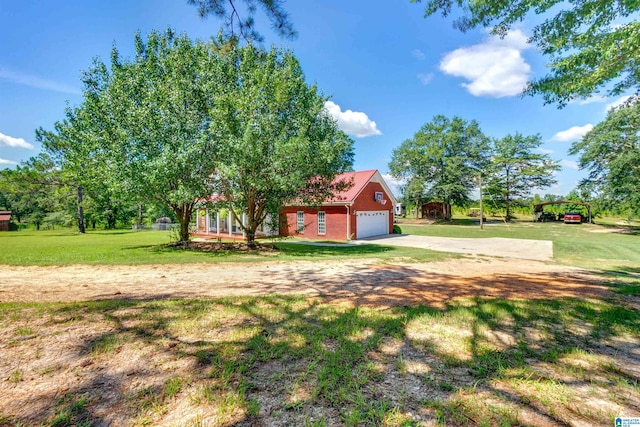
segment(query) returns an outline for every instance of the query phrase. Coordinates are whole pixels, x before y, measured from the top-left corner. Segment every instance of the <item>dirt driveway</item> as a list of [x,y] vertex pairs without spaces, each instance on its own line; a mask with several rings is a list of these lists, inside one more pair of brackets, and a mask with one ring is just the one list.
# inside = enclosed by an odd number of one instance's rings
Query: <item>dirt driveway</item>
[[604,296],[610,291],[585,270],[529,260],[480,257],[467,257],[443,262],[416,264],[381,264],[373,260],[328,261],[318,262],[269,262],[253,264],[239,263],[125,266],[98,266],[26,267],[0,266],[0,301],[74,301],[122,298],[133,299],[218,297],[224,296],[278,294],[299,294],[322,295],[331,300],[363,305],[389,306],[416,303],[439,305],[454,298],[471,296],[517,298],[539,298]]

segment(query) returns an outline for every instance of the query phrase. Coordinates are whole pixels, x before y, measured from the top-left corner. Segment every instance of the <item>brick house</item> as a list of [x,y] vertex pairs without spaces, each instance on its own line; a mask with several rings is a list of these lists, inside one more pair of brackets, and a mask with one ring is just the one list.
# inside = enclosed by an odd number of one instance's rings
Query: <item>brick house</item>
[[286,206],[282,212],[283,222],[280,229],[280,234],[285,236],[292,235],[312,239],[341,240],[351,240],[392,233],[394,220],[394,207],[397,202],[391,191],[379,172],[374,169],[365,171],[349,172],[337,176],[335,180],[353,180],[353,186],[347,190],[337,194],[317,208],[297,206]]
[[[395,198],[380,173],[376,169],[367,171],[349,172],[336,176],[336,181],[348,180],[353,182],[353,186],[329,199],[319,207],[287,206],[281,211],[280,230],[272,230],[265,224],[257,232],[256,237],[264,237],[276,235],[287,236],[297,236],[310,239],[339,240],[349,240],[373,236],[390,234],[393,230]],[[195,234],[204,237],[242,238],[243,234],[240,225],[226,209],[212,210],[204,207],[197,210],[196,228]],[[238,214],[242,221],[246,220],[243,214]]]

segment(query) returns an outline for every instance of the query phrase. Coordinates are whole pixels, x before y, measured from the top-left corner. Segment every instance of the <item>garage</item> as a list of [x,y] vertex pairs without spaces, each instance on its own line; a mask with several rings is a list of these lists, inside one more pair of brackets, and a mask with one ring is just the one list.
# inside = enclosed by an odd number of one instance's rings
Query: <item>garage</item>
[[356,226],[356,238],[359,239],[374,236],[385,235],[389,234],[389,222],[388,211],[361,211],[357,213]]

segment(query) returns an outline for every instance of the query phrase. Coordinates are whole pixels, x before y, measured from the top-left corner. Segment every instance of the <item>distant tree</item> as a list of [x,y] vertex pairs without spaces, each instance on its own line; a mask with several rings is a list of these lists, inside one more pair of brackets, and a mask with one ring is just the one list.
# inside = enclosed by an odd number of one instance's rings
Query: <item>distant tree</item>
[[570,154],[580,155],[579,163],[580,167],[589,171],[589,176],[581,183],[580,187],[599,194],[606,206],[618,208],[634,215],[640,215],[640,97],[635,97],[626,104],[618,108],[609,111],[604,121],[597,125],[579,141],[575,142],[570,149]]
[[413,177],[402,189],[404,198],[406,204],[413,204],[415,208],[415,218],[418,219],[419,218],[419,214],[421,202],[424,199],[426,190],[424,181],[417,177]]
[[60,199],[61,183],[59,171],[55,162],[47,153],[41,153],[22,162],[14,169],[5,169],[0,171],[0,190],[4,195],[6,207],[12,211],[12,215],[20,222],[26,220],[35,225],[38,230],[47,214],[60,209]]
[[439,200],[447,204],[467,205],[470,201],[469,196],[475,185],[472,179],[487,168],[490,145],[489,139],[483,134],[477,122],[473,120],[469,122],[456,116],[452,119],[439,115],[426,124],[410,139],[403,142],[393,153],[389,167],[393,177],[411,179],[418,178],[424,182],[426,190],[425,195],[435,200]]
[[274,31],[282,37],[291,39],[296,37],[297,34],[289,18],[288,14],[281,4],[284,0],[187,0],[187,3],[197,7],[199,15],[203,18],[213,15],[224,20],[224,36],[234,38],[240,37],[250,41],[263,41],[262,35],[256,31],[254,18],[258,5],[262,9],[271,23]]
[[533,151],[543,145],[540,135],[525,136],[519,133],[493,140],[492,156],[486,182],[486,191],[494,200],[505,207],[507,220],[512,219],[511,210],[512,205],[516,199],[528,195],[532,189],[544,189],[556,183],[554,173],[561,167],[546,154],[537,153]]
[[454,26],[463,31],[482,26],[493,26],[493,33],[502,36],[532,13],[543,16],[544,21],[534,27],[531,40],[543,54],[550,57],[550,73],[546,76],[531,82],[526,90],[528,94],[541,94],[546,103],[556,103],[562,107],[571,99],[587,97],[604,89],[609,96],[619,95],[629,89],[640,91],[640,21],[636,20],[640,8],[640,2],[611,0],[569,1],[555,0],[542,1],[523,0],[509,1],[475,0],[411,0],[417,3],[426,2],[425,16],[432,15],[440,11],[444,17],[453,14],[455,4],[462,10],[462,15],[454,21]]

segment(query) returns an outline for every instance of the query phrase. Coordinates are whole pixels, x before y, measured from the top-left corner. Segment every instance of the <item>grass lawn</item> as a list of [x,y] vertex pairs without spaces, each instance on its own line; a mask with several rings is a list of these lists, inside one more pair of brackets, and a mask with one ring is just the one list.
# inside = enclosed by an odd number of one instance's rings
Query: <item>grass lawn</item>
[[0,386],[0,425],[83,426],[106,424],[119,425],[231,426],[270,425],[423,426],[612,425],[616,416],[637,416],[640,397],[638,348],[640,331],[637,311],[606,300],[559,300],[515,301],[499,299],[455,300],[440,309],[418,306],[382,310],[328,305],[318,299],[272,296],[268,297],[196,300],[106,301],[66,304],[0,304],[0,370],[4,376]]
[[553,241],[554,259],[558,263],[591,269],[600,269],[624,272],[640,272],[640,231],[632,228],[628,234],[619,232],[616,227],[587,224],[544,223],[522,222],[504,223],[497,220],[485,225],[484,230],[480,230],[477,221],[466,219],[458,219],[449,224],[416,225],[410,224],[401,224],[402,232],[407,234],[431,236],[476,238],[496,237],[541,240],[549,240]]
[[171,241],[172,233],[156,231],[133,232],[128,230],[102,231],[90,231],[83,235],[70,230],[59,230],[55,231],[27,231],[0,233],[0,264],[11,265],[61,265],[84,264],[92,265],[101,264],[113,265],[124,264],[125,265],[212,262],[255,262],[281,260],[305,260],[367,258],[379,258],[385,260],[406,259],[418,262],[434,261],[456,257],[457,255],[418,249],[377,245],[341,246],[311,246],[287,243],[286,239],[275,244],[281,250],[276,253],[250,254],[223,252],[198,252],[165,246]]

